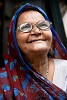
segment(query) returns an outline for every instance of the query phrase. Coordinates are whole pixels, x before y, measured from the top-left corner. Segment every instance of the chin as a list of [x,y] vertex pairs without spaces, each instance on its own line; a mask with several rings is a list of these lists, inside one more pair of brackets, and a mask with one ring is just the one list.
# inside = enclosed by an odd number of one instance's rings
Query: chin
[[41,53],[45,52],[45,53],[49,51],[47,48],[35,48],[37,49],[33,49],[29,52],[38,53],[43,52]]

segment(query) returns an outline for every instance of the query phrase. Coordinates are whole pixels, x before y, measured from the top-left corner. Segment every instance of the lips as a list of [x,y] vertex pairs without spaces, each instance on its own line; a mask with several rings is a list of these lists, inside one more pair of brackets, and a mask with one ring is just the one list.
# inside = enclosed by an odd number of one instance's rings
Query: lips
[[38,41],[47,41],[43,39],[38,39],[36,40],[32,40],[27,43],[30,43]]

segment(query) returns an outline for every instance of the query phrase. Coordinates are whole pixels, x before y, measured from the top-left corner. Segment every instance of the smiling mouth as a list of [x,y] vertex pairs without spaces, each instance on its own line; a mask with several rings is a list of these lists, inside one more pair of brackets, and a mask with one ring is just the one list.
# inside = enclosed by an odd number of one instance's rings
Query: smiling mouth
[[43,40],[39,39],[40,40],[33,40],[27,43],[37,42],[44,41],[45,41],[47,40]]

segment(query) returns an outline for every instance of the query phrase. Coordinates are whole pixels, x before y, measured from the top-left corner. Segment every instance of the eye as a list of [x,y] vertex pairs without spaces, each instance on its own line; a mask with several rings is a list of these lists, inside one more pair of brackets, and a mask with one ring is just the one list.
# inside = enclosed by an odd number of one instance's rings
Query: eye
[[24,23],[20,26],[20,30],[23,32],[27,32],[31,31],[32,27],[29,23]]
[[50,27],[50,23],[47,21],[42,21],[38,23],[38,28],[43,29],[43,30],[49,28]]
[[24,32],[30,29],[31,25],[28,23],[24,23],[20,26],[20,30]]

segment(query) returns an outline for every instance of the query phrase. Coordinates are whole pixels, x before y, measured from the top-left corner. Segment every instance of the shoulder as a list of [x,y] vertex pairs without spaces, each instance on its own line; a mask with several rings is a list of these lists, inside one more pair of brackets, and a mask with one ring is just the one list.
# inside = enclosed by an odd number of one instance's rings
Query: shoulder
[[66,66],[67,69],[67,60],[61,59],[53,59],[55,64],[58,65],[62,66]]
[[55,71],[54,72],[53,83],[57,85],[59,87],[66,92],[67,92],[67,60],[57,59],[53,59],[54,61]]
[[[54,65],[56,72],[57,72],[64,75],[65,77],[67,76],[67,60],[63,60],[63,59],[54,59]],[[61,73],[60,72],[61,72]]]
[[4,84],[7,79],[8,79],[8,75],[5,67],[1,68],[0,69],[0,84]]
[[9,83],[9,80],[7,71],[5,67],[1,68],[0,69],[0,87],[4,85],[5,84]]
[[10,72],[6,67],[2,67],[1,69],[0,67],[0,83],[2,80],[2,83],[6,83],[7,82],[8,83],[10,79],[9,75],[10,77]]
[[0,94],[2,94],[2,100],[3,100],[4,96],[3,97],[5,90],[6,92],[7,95],[10,90],[10,93],[9,95],[11,95],[11,87],[8,74],[6,68],[4,67],[2,68],[0,68]]
[[54,59],[54,62],[55,70],[57,70],[57,72],[60,72],[66,76],[67,76],[67,60],[59,59]]
[[54,61],[61,62],[66,62],[67,64],[67,60],[63,59],[53,59]]

